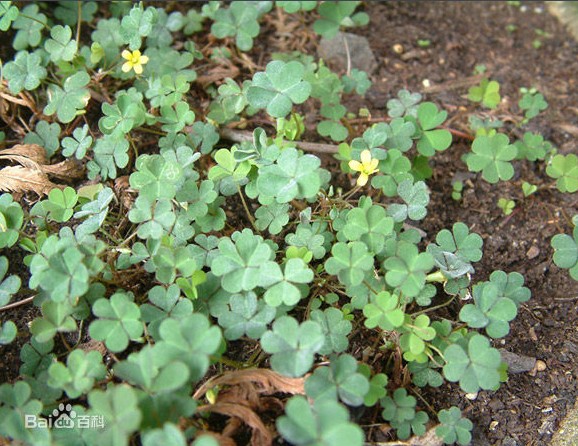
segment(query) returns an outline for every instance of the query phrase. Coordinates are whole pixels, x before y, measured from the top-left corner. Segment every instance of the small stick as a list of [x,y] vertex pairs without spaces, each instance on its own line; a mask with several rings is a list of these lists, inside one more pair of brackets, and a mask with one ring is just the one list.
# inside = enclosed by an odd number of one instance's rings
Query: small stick
[[33,301],[33,299],[37,296],[32,296],[22,300],[0,307],[0,312],[3,311],[23,305],[27,304]]

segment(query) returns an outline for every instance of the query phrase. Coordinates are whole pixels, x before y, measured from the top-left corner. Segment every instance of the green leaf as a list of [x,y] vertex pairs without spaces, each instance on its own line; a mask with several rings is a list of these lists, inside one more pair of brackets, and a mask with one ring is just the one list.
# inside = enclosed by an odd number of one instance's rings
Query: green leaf
[[[14,94],[18,94],[24,89],[30,91],[35,90],[40,84],[42,80],[46,78],[47,74],[47,70],[42,65],[42,58],[36,53],[30,53],[26,51],[19,51],[15,56],[13,61],[9,61],[4,67],[3,73],[5,77],[9,82],[8,84],[10,92]],[[16,8],[14,5],[10,8]]]
[[190,300],[182,297],[179,287],[175,284],[171,284],[168,288],[157,286],[153,287],[148,293],[148,298],[151,304],[147,303],[141,305],[142,320],[148,323],[147,330],[156,340],[160,339],[159,327],[162,322],[168,318],[178,319],[183,318],[193,313],[193,305]]
[[283,8],[286,12],[290,14],[295,13],[299,11],[309,11],[314,10],[317,5],[317,1],[276,1],[276,6]]
[[552,143],[548,141],[545,141],[543,136],[537,133],[525,132],[522,140],[519,140],[514,143],[517,149],[517,154],[516,159],[527,159],[533,162],[539,160],[544,160],[548,154],[550,154],[554,149]]
[[98,429],[98,440],[105,444],[118,445],[128,445],[131,434],[139,428],[142,416],[141,412],[138,406],[138,399],[136,390],[125,384],[109,386],[106,391],[98,390],[93,390],[88,396],[88,401],[90,408],[87,415],[102,417],[104,418],[104,429]]
[[456,344],[449,345],[444,351],[444,357],[447,363],[443,368],[443,372],[446,379],[452,382],[458,382],[463,391],[470,393],[475,393],[481,389],[488,390],[495,390],[499,387],[500,377],[501,357],[499,351],[491,347],[488,339],[483,336],[475,333],[469,340],[466,347]]
[[481,135],[476,137],[472,145],[473,154],[470,154],[467,158],[467,164],[470,171],[475,172],[482,172],[482,177],[487,181],[491,183],[496,183],[501,180],[506,181],[512,178],[514,174],[514,169],[510,162],[516,157],[517,151],[515,145],[510,145],[507,135],[497,133],[491,136]]
[[19,233],[24,221],[24,214],[19,202],[14,202],[11,194],[5,193],[0,195],[0,248],[8,248],[14,245],[18,241]]
[[262,347],[265,352],[272,354],[270,361],[273,370],[283,375],[291,377],[299,377],[303,375],[310,369],[313,364],[315,354],[322,348],[325,339],[321,327],[317,322],[311,321],[306,321],[300,324],[293,318],[287,316],[282,316],[273,323],[272,330],[266,331],[261,338],[260,342]]
[[543,95],[539,93],[535,92],[526,92],[523,96],[518,103],[520,109],[525,111],[525,116],[527,120],[531,119],[538,115],[541,111],[545,110],[548,106],[548,104],[545,100]]
[[130,132],[132,129],[141,125],[145,122],[145,108],[142,102],[142,96],[140,96],[141,100],[137,100],[126,92],[122,91],[118,96],[116,100],[113,104],[109,104],[103,101],[101,108],[104,116],[99,121],[99,129],[106,135],[114,134],[119,138]]
[[[381,398],[385,397],[387,392],[386,387],[388,383],[388,376],[382,373],[378,373],[371,377],[369,384],[369,389],[364,399],[364,404],[366,407],[370,407],[374,406]],[[369,379],[371,375],[371,371],[370,367],[366,364],[362,363],[358,367],[359,372]]]
[[180,132],[185,126],[193,123],[195,118],[195,114],[189,107],[188,102],[180,101],[172,106],[163,106],[160,111],[161,113],[160,122],[163,123],[162,130],[169,132]]
[[230,310],[226,310],[220,314],[218,318],[220,327],[225,328],[224,335],[227,340],[235,340],[240,338],[245,335],[252,339],[259,339],[267,329],[267,325],[275,319],[276,314],[276,310],[262,301],[258,301],[254,292],[248,292],[244,294],[236,294],[231,296],[229,302]]
[[183,174],[183,170],[177,162],[167,160],[162,155],[143,155],[138,157],[136,164],[137,171],[131,174],[129,180],[131,187],[140,191],[138,196],[144,196],[151,200],[162,198],[170,199],[174,197],[177,189],[176,185],[182,178]]
[[44,209],[49,212],[47,217],[57,222],[67,222],[72,216],[74,211],[74,207],[78,201],[78,197],[75,190],[71,187],[67,187],[63,190],[56,188],[51,190],[48,195],[48,200],[44,202]]
[[370,81],[366,72],[358,69],[354,68],[349,75],[342,76],[342,80],[344,87],[344,93],[350,93],[354,91],[359,95],[363,96],[371,86],[372,82]]
[[364,439],[363,431],[358,425],[349,421],[349,414],[346,408],[332,400],[322,400],[314,402],[313,408],[304,396],[292,396],[285,406],[285,415],[280,417],[276,421],[276,427],[283,438],[292,444],[302,446],[362,446]]
[[253,234],[251,230],[246,228],[241,232],[237,232],[234,236],[233,241],[227,237],[221,239],[218,246],[220,256],[215,258],[211,264],[211,270],[216,276],[221,277],[221,283],[223,288],[230,293],[237,293],[241,291],[249,291],[255,288],[263,282],[262,273],[267,268],[271,268],[273,264],[278,267],[278,265],[272,261],[274,254],[269,245],[264,242],[261,237]]
[[124,42],[129,44],[130,51],[138,50],[142,44],[142,37],[148,36],[151,32],[158,13],[155,8],[149,7],[145,10],[141,4],[137,5],[135,4],[128,14],[123,17],[120,29],[120,34]]
[[275,235],[280,233],[289,220],[289,216],[288,212],[290,208],[289,204],[272,203],[269,205],[265,205],[258,208],[255,212],[256,219],[255,223],[258,229],[262,231],[268,228],[270,234]]
[[52,27],[50,33],[52,37],[45,42],[45,49],[50,54],[50,58],[52,62],[67,61],[72,61],[77,51],[77,44],[76,40],[71,40],[72,36],[72,29],[67,25],[64,26],[58,25]]
[[301,63],[295,61],[287,63],[280,61],[273,61],[267,64],[265,72],[258,72],[253,77],[252,84],[247,91],[247,99],[250,105],[256,108],[266,108],[267,112],[273,117],[280,118],[284,117],[291,112],[293,104],[301,104],[307,100],[311,91],[311,86],[309,82],[303,80],[305,68]]
[[317,10],[320,15],[319,19],[315,21],[313,29],[317,33],[328,39],[332,38],[338,33],[341,26],[346,27],[361,26],[366,25],[369,21],[369,16],[363,12],[353,14],[359,2],[355,1],[340,2],[338,1],[328,1],[319,5]]
[[391,426],[396,429],[397,437],[403,440],[409,438],[412,432],[419,437],[425,433],[425,424],[428,420],[428,416],[423,412],[415,412],[416,401],[415,397],[408,395],[406,389],[402,388],[397,388],[393,394],[393,398],[387,396],[380,401],[383,408],[382,416],[385,420],[389,421]]
[[430,198],[427,186],[424,181],[418,181],[414,183],[411,179],[401,181],[397,188],[397,192],[399,196],[406,204],[400,204],[394,203],[389,205],[386,212],[393,218],[395,222],[403,222],[408,218],[416,221],[425,218],[427,211],[427,206]]
[[366,244],[369,250],[375,254],[379,254],[384,248],[386,238],[392,234],[394,222],[392,218],[386,215],[386,211],[382,206],[372,205],[371,199],[364,199],[360,199],[359,207],[351,210],[347,215],[347,224],[342,228],[343,233],[348,240],[353,241],[359,240]]
[[99,318],[92,322],[89,328],[90,336],[94,339],[104,341],[108,349],[114,352],[120,352],[125,350],[128,346],[130,340],[139,340],[143,332],[143,324],[140,318],[141,314],[138,305],[131,301],[128,295],[122,292],[117,292],[107,299],[102,298],[93,303],[92,312]]
[[17,334],[17,328],[14,322],[10,320],[4,322],[0,327],[0,345],[5,345],[10,343],[16,338]]
[[41,120],[36,125],[35,132],[31,132],[26,135],[24,139],[24,143],[29,144],[37,144],[43,147],[46,151],[47,156],[50,157],[56,152],[60,145],[59,137],[61,129],[58,123],[49,123]]
[[87,164],[89,172],[88,177],[93,180],[98,174],[104,179],[117,177],[117,168],[123,168],[127,166],[129,159],[128,153],[129,143],[125,138],[113,135],[106,135],[97,140],[94,147],[94,159]]
[[106,374],[106,368],[102,362],[102,355],[97,351],[90,351],[86,352],[80,349],[71,352],[67,357],[66,366],[60,362],[55,362],[51,364],[48,370],[48,374],[49,378],[48,383],[51,387],[62,389],[66,392],[69,398],[76,398],[92,389],[95,379],[103,379]]
[[490,275],[490,283],[497,287],[500,296],[510,299],[518,306],[522,303],[528,301],[531,296],[531,291],[526,287],[524,287],[524,278],[520,273],[514,272],[507,274],[503,271],[497,270]]
[[290,147],[283,150],[276,163],[271,165],[260,168],[257,180],[257,188],[260,194],[267,196],[273,196],[278,203],[286,203],[296,198],[313,198],[317,193],[321,185],[320,168],[320,160],[316,156],[310,155],[300,155],[295,148]]
[[387,258],[383,264],[384,269],[387,271],[385,277],[387,282],[390,286],[399,288],[404,295],[410,297],[416,297],[424,287],[426,274],[433,267],[434,263],[433,258],[429,252],[418,253],[417,247],[412,243],[404,241],[399,241],[397,248],[397,252],[396,256]]
[[292,258],[287,261],[284,266],[284,270],[281,276],[278,265],[271,262],[268,266],[261,269],[263,282],[260,284],[268,288],[264,295],[264,299],[267,304],[272,307],[276,307],[282,304],[289,306],[296,305],[302,297],[300,289],[296,284],[303,284],[311,282],[314,276],[313,270],[309,269],[303,260],[299,258]]
[[73,137],[65,137],[62,141],[62,156],[69,157],[75,155],[76,159],[80,160],[84,158],[94,139],[88,134],[89,128],[87,124],[82,127],[77,127],[73,132]]
[[401,89],[397,94],[398,98],[390,99],[387,103],[388,115],[392,118],[399,118],[405,116],[409,116],[417,118],[418,105],[422,98],[421,93],[412,93],[405,89]]
[[348,336],[352,329],[352,323],[348,320],[344,318],[344,313],[336,308],[330,307],[323,310],[314,310],[311,312],[310,319],[320,324],[325,336],[325,340],[323,345],[319,352],[320,355],[328,355],[332,353],[340,353],[344,351],[348,348],[349,344]]
[[397,327],[401,327],[404,323],[405,315],[399,304],[399,296],[383,291],[376,295],[372,302],[364,306],[363,313],[366,318],[364,323],[367,328],[374,328],[378,326],[383,330],[390,331]]
[[67,301],[61,302],[46,301],[41,305],[43,317],[34,319],[30,327],[30,331],[34,336],[34,340],[40,343],[48,342],[55,336],[57,332],[68,332],[75,331],[77,327],[76,323],[71,316],[73,309]]
[[430,326],[430,320],[428,316],[424,314],[419,314],[412,322],[411,318],[406,318],[403,329],[407,331],[400,337],[400,346],[404,354],[404,358],[409,362],[427,362],[428,358],[429,349],[426,342],[435,338],[436,334],[435,329]]
[[50,444],[50,433],[48,429],[39,427],[31,428],[25,424],[26,416],[30,416],[39,417],[43,407],[41,401],[31,398],[31,388],[26,382],[19,381],[14,384],[4,383],[0,386],[0,416],[2,420],[2,424],[0,427],[0,435],[10,438],[15,441],[41,445]]
[[442,410],[438,413],[438,419],[441,425],[436,428],[436,435],[441,438],[442,438],[445,444],[452,444],[457,442],[457,444],[465,446],[470,444],[472,439],[472,434],[473,424],[469,419],[462,417],[461,411],[458,407],[452,406],[450,409]]
[[346,354],[340,356],[331,358],[330,367],[318,367],[311,376],[309,376],[305,382],[305,390],[307,395],[316,401],[324,399],[329,399],[334,401],[338,398],[344,403],[350,406],[359,406],[363,404],[365,396],[369,390],[369,382],[365,376],[357,372],[358,364],[354,357]]
[[[158,428],[147,431],[143,436],[143,446],[155,446],[161,444],[165,446],[185,446],[188,444],[184,434],[176,425],[168,422],[166,422],[162,429]],[[211,437],[198,437],[193,444],[193,446],[203,446],[201,439],[210,438],[214,441],[214,443],[208,442],[204,446],[218,446],[218,442]]]
[[341,242],[334,244],[331,251],[332,255],[325,263],[325,268],[328,274],[337,275],[340,281],[347,286],[358,285],[363,282],[364,277],[373,267],[374,259],[363,242],[355,242],[343,243]]
[[28,46],[33,47],[38,47],[42,39],[42,32],[47,26],[47,16],[39,12],[39,8],[38,4],[30,4],[21,10],[19,15],[14,21],[12,25],[13,29],[18,30],[15,36],[12,44],[13,48],[17,51],[26,49]]
[[206,316],[198,313],[194,313],[184,318],[176,320],[168,317],[161,325],[159,330],[162,340],[155,344],[155,353],[160,361],[183,361],[189,369],[190,376],[189,380],[196,382],[204,376],[210,366],[209,357],[216,354],[221,345],[222,337],[219,327],[211,325]]
[[[10,27],[12,22],[17,19],[19,15],[19,11],[16,5],[12,5],[11,1],[2,1],[0,4],[0,31],[7,31]],[[315,2],[307,2],[310,3],[317,3]]]
[[417,111],[417,119],[422,131],[420,138],[417,144],[417,148],[419,153],[425,156],[430,157],[434,155],[436,151],[442,151],[448,148],[453,140],[451,134],[448,130],[442,129],[435,129],[444,122],[447,116],[447,111],[438,111],[437,107],[434,103],[428,102],[420,104]]
[[558,234],[553,237],[551,241],[551,245],[554,250],[553,261],[559,268],[569,269],[570,276],[574,279],[578,281],[578,226],[575,226],[572,236],[565,234]]
[[557,155],[553,157],[550,163],[546,168],[546,173],[552,178],[557,179],[556,184],[557,188],[562,192],[567,192],[572,193],[578,191],[578,156],[571,153],[566,155]]
[[54,84],[50,85],[47,90],[48,98],[48,103],[44,109],[44,113],[49,116],[56,113],[60,122],[67,123],[73,121],[77,114],[86,107],[90,98],[90,93],[86,87],[90,81],[90,77],[86,71],[79,71],[65,80],[62,88]]
[[239,1],[232,1],[229,8],[219,8],[214,15],[214,22],[211,28],[211,33],[216,37],[221,39],[230,36],[236,36],[236,46],[242,51],[249,51],[253,46],[253,39],[259,35],[260,27],[258,21],[259,15],[259,11],[254,5]]
[[155,347],[147,345],[137,353],[131,353],[126,360],[117,363],[114,367],[115,375],[131,384],[139,386],[149,393],[166,393],[171,392],[181,387],[188,382],[189,376],[189,371],[186,365],[180,361],[166,361],[167,357],[161,358],[155,354]]
[[499,92],[500,84],[495,80],[490,81],[486,78],[483,78],[479,85],[471,87],[468,92],[468,99],[474,102],[481,102],[483,106],[492,109],[496,108],[499,104],[501,100]]

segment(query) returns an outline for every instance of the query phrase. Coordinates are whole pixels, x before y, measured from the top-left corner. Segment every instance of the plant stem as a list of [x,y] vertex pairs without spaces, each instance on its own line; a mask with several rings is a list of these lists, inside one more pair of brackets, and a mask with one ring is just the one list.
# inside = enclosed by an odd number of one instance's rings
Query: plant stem
[[19,306],[27,304],[33,301],[33,299],[37,296],[35,295],[30,297],[29,297],[19,301],[0,307],[0,312],[3,311],[18,307]]
[[247,216],[251,224],[255,230],[259,233],[260,233],[259,229],[256,226],[255,221],[250,211],[246,201],[239,185],[237,185],[237,189]]
[[80,41],[80,37],[82,18],[82,2],[81,0],[77,0],[77,13],[78,11],[77,24],[76,36],[77,48],[79,45]]
[[422,310],[412,314],[412,316],[415,316],[437,310],[441,308],[445,307],[451,304],[455,298],[455,294],[447,301],[439,305]]

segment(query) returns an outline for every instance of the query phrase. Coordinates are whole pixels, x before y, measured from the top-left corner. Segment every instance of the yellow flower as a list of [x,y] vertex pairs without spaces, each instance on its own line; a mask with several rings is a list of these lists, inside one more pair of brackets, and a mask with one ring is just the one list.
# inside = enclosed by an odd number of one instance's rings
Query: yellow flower
[[143,65],[147,63],[149,59],[147,56],[141,55],[141,52],[138,50],[133,51],[125,50],[121,54],[123,58],[127,60],[122,66],[122,72],[128,72],[133,68],[136,74],[142,74],[143,70]]
[[349,166],[352,170],[360,172],[360,176],[357,180],[357,186],[363,186],[367,184],[369,176],[373,174],[378,171],[377,167],[380,160],[372,159],[370,150],[363,150],[360,156],[361,162],[354,160],[349,161]]

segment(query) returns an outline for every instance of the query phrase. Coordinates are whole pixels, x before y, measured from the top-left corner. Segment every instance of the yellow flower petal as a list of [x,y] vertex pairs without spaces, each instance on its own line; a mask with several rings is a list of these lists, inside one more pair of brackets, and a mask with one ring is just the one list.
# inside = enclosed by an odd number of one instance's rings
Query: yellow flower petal
[[369,166],[372,171],[375,172],[377,169],[378,163],[379,165],[379,160],[375,159],[372,159]]
[[123,50],[121,54],[121,56],[125,59],[130,61],[132,57],[132,53],[131,52],[127,50]]
[[359,161],[355,160],[350,160],[348,164],[350,168],[351,169],[355,171],[360,171],[363,169],[362,165]]
[[368,150],[363,150],[360,156],[362,164],[364,164],[364,165],[369,163],[372,161],[371,152]]
[[357,185],[360,186],[365,186],[367,183],[369,178],[367,174],[363,173],[362,172],[357,180]]
[[127,62],[123,64],[121,70],[126,73],[130,71],[132,68],[132,64],[129,62]]
[[141,64],[139,63],[134,65],[133,68],[136,74],[142,74],[143,70],[143,68]]
[[141,56],[139,62],[141,63],[139,64],[144,64],[148,63],[149,59],[149,57],[147,56]]
[[132,56],[133,58],[139,60],[137,59],[141,57],[141,54],[140,50],[136,50],[132,52]]

